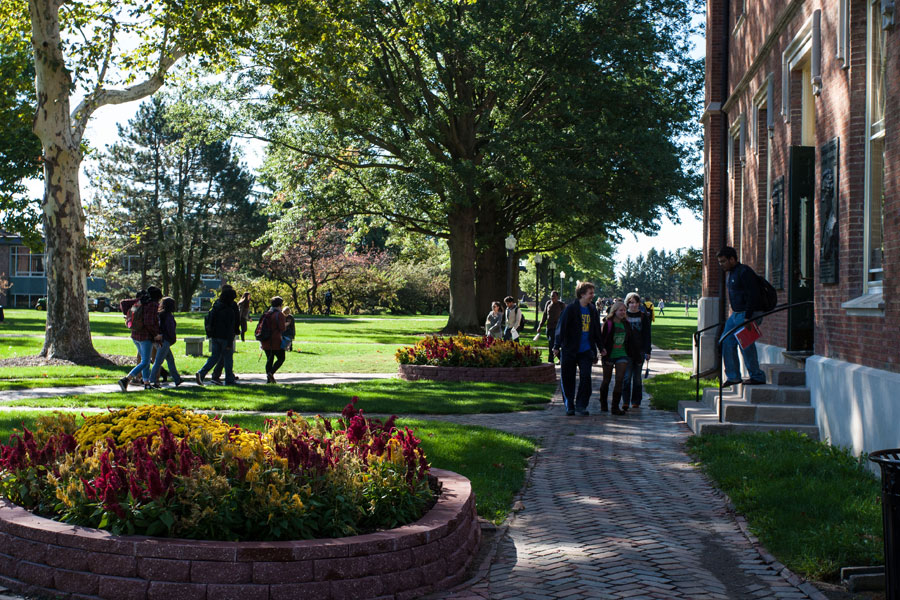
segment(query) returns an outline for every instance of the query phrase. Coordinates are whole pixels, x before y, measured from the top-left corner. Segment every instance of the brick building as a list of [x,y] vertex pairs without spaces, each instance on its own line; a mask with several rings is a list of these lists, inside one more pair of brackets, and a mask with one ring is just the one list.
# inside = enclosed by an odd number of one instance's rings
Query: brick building
[[[700,327],[717,323],[727,314],[723,294],[724,280],[714,255],[723,245],[735,246],[740,260],[767,277],[779,291],[779,304],[812,300],[812,304],[767,317],[759,346],[761,362],[785,362],[784,351],[803,357],[821,437],[859,452],[900,446],[900,141],[900,14],[900,4],[890,0],[711,0],[707,1],[704,172],[704,264]],[[715,365],[714,332],[701,339],[701,369]]]

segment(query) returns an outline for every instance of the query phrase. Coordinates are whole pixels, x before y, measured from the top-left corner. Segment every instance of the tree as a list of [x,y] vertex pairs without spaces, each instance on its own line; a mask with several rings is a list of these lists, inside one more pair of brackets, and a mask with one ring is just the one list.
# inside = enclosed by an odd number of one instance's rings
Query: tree
[[502,240],[512,232],[520,241],[517,254],[559,250],[578,238],[629,228],[652,232],[661,213],[673,214],[675,205],[696,203],[698,179],[692,169],[693,151],[683,135],[694,127],[695,106],[702,78],[701,64],[686,57],[693,0],[661,0],[648,3],[496,0],[401,1],[324,3],[291,12],[286,6],[256,47],[257,61],[286,113],[261,136],[275,142],[268,171],[294,207],[283,219],[297,224],[313,218],[339,220],[361,215],[377,217],[419,233],[447,240],[451,257],[449,330],[473,330],[481,326],[481,308],[504,289],[506,256]]
[[101,189],[90,208],[101,217],[96,220],[106,230],[98,237],[106,247],[105,255],[115,257],[134,252],[140,257],[142,288],[147,286],[150,266],[158,275],[164,294],[172,296],[181,310],[189,310],[192,298],[201,284],[201,274],[213,272],[213,265],[246,259],[247,247],[266,230],[266,220],[252,200],[253,178],[240,162],[229,141],[203,141],[202,137],[185,135],[173,129],[167,111],[168,101],[155,97],[141,106],[135,118],[119,129],[120,141],[112,145],[102,157],[94,175]]
[[0,164],[0,228],[20,235],[28,246],[37,251],[42,244],[38,226],[40,221],[38,200],[28,197],[24,179],[39,179],[41,171],[41,144],[32,131],[34,68],[26,38],[20,32],[0,29],[0,80],[4,82],[0,90],[0,144],[2,160]]
[[[134,0],[110,3],[99,0],[28,0],[25,14],[25,3],[3,2],[0,6],[0,27],[6,32],[29,30],[35,70],[35,107],[33,129],[41,143],[45,190],[41,205],[48,285],[47,327],[41,356],[82,361],[96,360],[98,356],[91,342],[85,285],[90,253],[85,234],[78,172],[83,158],[83,135],[89,119],[100,106],[130,102],[150,95],[161,87],[168,72],[180,58],[190,53],[207,57],[228,56],[228,52],[217,53],[230,41],[241,41],[243,31],[254,26],[255,14],[251,4],[196,0],[189,11],[176,3]],[[79,104],[72,109],[73,98],[81,97]]]
[[676,251],[675,259],[675,263],[672,269],[673,273],[677,276],[679,284],[679,294],[688,298],[700,296],[702,281],[702,250],[697,248],[684,248]]

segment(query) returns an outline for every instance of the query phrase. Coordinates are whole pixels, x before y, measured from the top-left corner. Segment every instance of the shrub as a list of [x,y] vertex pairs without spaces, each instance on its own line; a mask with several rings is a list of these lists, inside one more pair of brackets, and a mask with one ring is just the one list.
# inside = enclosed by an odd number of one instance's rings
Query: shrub
[[400,364],[466,367],[525,367],[538,365],[542,362],[538,351],[529,346],[513,341],[506,341],[487,336],[474,336],[461,334],[447,337],[429,336],[421,340],[415,346],[399,348],[394,356]]
[[78,428],[73,417],[59,414],[39,420],[37,428],[12,437],[8,446],[0,446],[0,494],[34,512],[73,524],[107,529],[116,534],[136,534],[215,540],[283,540],[349,536],[394,527],[417,520],[434,500],[427,478],[428,464],[417,440],[408,429],[396,429],[393,417],[384,423],[364,416],[355,406],[355,397],[336,422],[320,417],[310,420],[291,414],[279,420],[267,420],[263,431],[248,431],[207,416],[168,406],[129,408],[87,418]]

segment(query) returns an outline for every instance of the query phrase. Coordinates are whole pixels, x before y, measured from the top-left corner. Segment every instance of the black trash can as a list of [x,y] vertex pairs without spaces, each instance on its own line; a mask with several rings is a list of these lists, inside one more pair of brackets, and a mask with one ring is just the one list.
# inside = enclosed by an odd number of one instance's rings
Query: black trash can
[[885,568],[886,594],[886,600],[900,600],[900,449],[892,449],[878,451],[870,454],[870,460],[880,465],[882,476],[882,500]]

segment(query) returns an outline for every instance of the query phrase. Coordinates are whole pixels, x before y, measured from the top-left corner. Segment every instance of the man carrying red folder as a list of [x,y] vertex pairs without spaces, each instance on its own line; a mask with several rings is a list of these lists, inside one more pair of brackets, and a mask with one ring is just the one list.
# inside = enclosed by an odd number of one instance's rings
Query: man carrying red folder
[[[757,275],[750,267],[739,262],[734,248],[725,246],[717,255],[718,262],[726,274],[728,295],[732,313],[725,323],[724,330],[726,332],[752,318],[754,313],[762,303]],[[751,323],[738,332],[741,336],[729,335],[721,340],[722,354],[726,379],[722,386],[729,386],[738,384],[751,385],[766,384],[765,376],[759,366],[755,341],[759,336],[759,330],[755,323]],[[751,378],[742,382],[740,366],[737,355],[739,339],[745,366]]]

